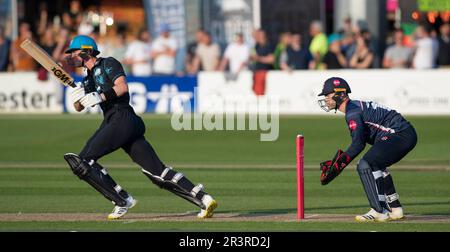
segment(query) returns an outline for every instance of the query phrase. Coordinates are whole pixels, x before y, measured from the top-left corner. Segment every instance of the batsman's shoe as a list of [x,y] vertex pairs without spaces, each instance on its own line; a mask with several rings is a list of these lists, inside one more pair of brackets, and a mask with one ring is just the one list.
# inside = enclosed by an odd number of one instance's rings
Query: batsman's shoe
[[359,222],[385,222],[389,221],[390,217],[389,216],[389,211],[385,209],[384,209],[382,213],[379,213],[373,209],[372,208],[369,212],[363,215],[359,215],[355,217],[355,220]]
[[391,213],[390,211],[389,216],[390,220],[399,220],[404,218],[403,210],[402,207],[399,207],[395,208],[391,208]]
[[207,194],[203,196],[202,201],[206,208],[201,210],[197,217],[203,219],[212,217],[214,213],[213,212],[218,205],[217,202],[209,195]]
[[115,206],[111,214],[108,215],[108,219],[111,220],[119,219],[127,213],[129,209],[133,208],[137,203],[137,200],[135,199],[131,196],[130,196],[125,200],[127,201],[127,205],[123,207],[119,206]]

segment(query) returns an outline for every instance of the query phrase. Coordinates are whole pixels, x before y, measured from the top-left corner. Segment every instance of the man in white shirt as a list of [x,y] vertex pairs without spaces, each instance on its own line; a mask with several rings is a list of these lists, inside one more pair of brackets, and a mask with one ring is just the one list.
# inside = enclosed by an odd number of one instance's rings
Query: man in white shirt
[[413,60],[413,68],[418,69],[429,69],[433,67],[434,57],[433,48],[433,44],[432,40],[429,35],[429,31],[423,26],[418,26],[416,30],[416,35],[418,39],[414,42],[415,50],[415,54]]
[[131,65],[131,72],[133,76],[150,76],[152,72],[151,65],[151,38],[150,33],[145,29],[139,30],[139,32],[136,40],[130,43],[125,54],[124,64]]
[[223,72],[225,70],[227,65],[229,64],[230,73],[237,74],[243,70],[247,70],[250,57],[250,49],[244,42],[243,34],[239,33],[236,35],[235,42],[228,45],[225,51],[224,56],[221,62],[219,69]]
[[171,75],[175,74],[175,59],[177,51],[177,41],[170,36],[170,27],[166,24],[162,24],[160,28],[160,36],[153,42],[151,56],[153,60],[153,70],[154,74],[159,75]]

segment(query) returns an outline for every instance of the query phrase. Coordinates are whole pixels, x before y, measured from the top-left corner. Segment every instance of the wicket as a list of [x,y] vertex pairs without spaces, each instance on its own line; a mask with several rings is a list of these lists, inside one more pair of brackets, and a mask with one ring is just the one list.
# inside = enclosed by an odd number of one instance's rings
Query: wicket
[[304,218],[304,139],[303,135],[297,135],[296,142],[296,149],[297,171],[297,220],[305,219]]

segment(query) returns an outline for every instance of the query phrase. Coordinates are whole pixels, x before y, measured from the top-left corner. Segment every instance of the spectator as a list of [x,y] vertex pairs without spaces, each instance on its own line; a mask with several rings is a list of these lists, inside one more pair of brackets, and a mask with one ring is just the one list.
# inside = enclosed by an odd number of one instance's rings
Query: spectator
[[339,69],[347,67],[347,61],[341,50],[341,42],[339,38],[335,38],[331,40],[330,41],[330,45],[329,50],[325,55],[323,59],[323,68],[326,69]]
[[41,2],[39,5],[40,16],[39,19],[37,33],[40,38],[45,32],[48,28],[48,13],[47,9],[48,9],[46,2]]
[[437,60],[439,52],[439,42],[438,35],[436,30],[432,29],[430,32],[430,37],[432,41],[433,57],[433,68],[437,68]]
[[215,71],[218,69],[220,61],[220,46],[217,44],[212,42],[212,39],[210,33],[204,30],[203,36],[196,50],[195,54],[194,65],[194,69],[193,69],[196,74],[200,69],[204,71]]
[[321,69],[323,68],[322,61],[323,57],[326,53],[328,49],[327,38],[323,31],[322,25],[320,21],[313,21],[310,26],[310,34],[312,38],[309,49],[316,63],[316,68]]
[[[69,64],[65,59],[65,52],[68,48],[70,44],[70,38],[69,29],[65,27],[61,27],[61,28],[56,38],[56,47],[54,50],[52,55],[55,60],[59,61],[63,69],[70,74],[76,73],[77,69],[74,65]],[[55,91],[56,95],[57,102],[61,104],[63,100],[64,94],[64,90],[61,84],[56,81],[52,81],[53,87]]]
[[8,71],[9,64],[9,60],[10,56],[9,57],[10,46],[11,44],[9,40],[5,37],[5,33],[3,27],[0,26],[0,72],[3,72]]
[[444,23],[440,28],[440,35],[438,39],[439,45],[439,51],[437,60],[438,66],[443,66],[450,67],[450,24],[448,23]]
[[196,31],[195,36],[195,41],[191,43],[187,46],[187,52],[186,56],[185,61],[186,72],[190,74],[194,74],[201,70],[201,66],[195,65],[196,53],[197,49],[199,45],[203,39],[204,35],[204,30],[200,29]]
[[97,44],[98,50],[100,53],[96,56],[101,57],[109,57],[110,55],[110,51],[111,49],[107,43],[108,42],[105,36],[100,34],[100,26],[99,28],[98,26],[94,28],[91,33],[86,36],[89,36],[95,40]]
[[365,40],[362,36],[359,36],[356,41],[356,49],[349,63],[350,68],[359,69],[367,69],[372,67],[373,62],[374,58],[374,54],[369,48],[369,41]]
[[20,44],[26,39],[32,39],[32,35],[29,23],[24,22],[19,25],[19,36],[13,43],[11,47],[11,51],[10,55],[13,66],[13,71],[31,71],[35,70],[36,65],[34,59],[24,51],[20,48]]
[[76,69],[74,66],[68,64],[66,60],[65,59],[65,50],[69,47],[70,43],[70,38],[69,29],[64,27],[62,27],[56,39],[57,40],[56,47],[54,50],[52,55],[55,60],[61,63],[64,70],[69,73],[75,73]]
[[351,17],[345,17],[344,20],[343,26],[339,32],[337,32],[345,36],[347,35],[351,35],[353,32],[353,28],[352,21]]
[[83,10],[82,10],[80,1],[78,0],[72,0],[70,3],[69,15],[73,25],[74,29],[78,29],[82,21],[83,14]]
[[282,70],[287,71],[297,70],[314,69],[315,67],[315,63],[311,54],[308,49],[302,46],[301,34],[293,34],[291,44],[287,46],[280,59],[280,65]]
[[[42,48],[47,54],[52,55],[56,47],[56,44],[54,38],[53,31],[49,28],[47,28],[41,36],[39,42],[39,43]],[[48,80],[48,73],[46,69],[40,65],[38,65],[38,79],[42,81],[44,81]]]
[[428,69],[432,68],[434,64],[433,55],[433,44],[432,40],[429,35],[430,31],[423,26],[418,26],[416,30],[416,41],[412,43],[415,49],[415,53],[413,59],[413,68],[418,69]]
[[248,65],[250,57],[250,50],[248,46],[244,42],[244,38],[242,33],[235,34],[235,41],[227,46],[222,60],[219,69],[224,72],[228,64],[230,71],[232,74],[238,74],[242,71],[248,69]]
[[372,67],[379,68],[381,68],[380,58],[384,57],[382,56],[384,55],[378,55],[379,50],[378,49],[377,40],[372,34],[368,28],[369,27],[362,29],[361,30],[361,35],[363,38],[367,43],[366,43],[369,49],[373,54],[373,56]]
[[256,45],[255,43],[254,53],[251,54],[250,58],[254,63],[254,70],[258,71],[259,70],[270,70],[275,69],[273,65],[275,60],[274,53],[275,49],[273,45],[269,42],[265,31],[260,29],[255,32],[255,39]]
[[39,41],[40,46],[50,55],[52,55],[53,52],[56,47],[56,45],[53,32],[50,28],[47,28],[41,36]]
[[131,71],[132,75],[137,76],[150,76],[152,71],[151,66],[151,37],[149,32],[145,29],[141,29],[137,35],[137,39],[130,43],[125,54],[124,65],[131,65]]
[[153,66],[153,72],[158,75],[171,75],[175,74],[175,60],[177,49],[177,41],[170,36],[170,28],[168,24],[162,24],[160,27],[160,35],[153,43],[151,53],[151,57],[154,63]]
[[385,53],[383,63],[383,68],[408,68],[410,63],[411,56],[411,52],[410,48],[403,46],[404,35],[402,29],[396,29],[394,32],[394,44],[388,47]]
[[[110,56],[116,59],[120,62],[124,62],[127,49],[127,42],[126,33],[122,31],[117,32],[117,30],[113,38],[115,38],[112,42],[112,46],[111,54]],[[131,71],[127,64],[126,66],[124,63],[124,69],[126,73],[130,73]],[[150,53],[149,56],[150,58]]]
[[281,69],[280,62],[281,56],[282,54],[285,50],[287,46],[291,44],[292,36],[293,35],[289,32],[285,32],[280,35],[279,42],[275,49],[274,56],[275,57],[274,64],[274,69],[278,70]]
[[347,33],[349,34],[344,34],[340,42],[341,46],[341,51],[346,58],[346,62],[348,62],[351,58],[354,52],[354,48],[353,47],[355,43],[355,34],[353,33]]

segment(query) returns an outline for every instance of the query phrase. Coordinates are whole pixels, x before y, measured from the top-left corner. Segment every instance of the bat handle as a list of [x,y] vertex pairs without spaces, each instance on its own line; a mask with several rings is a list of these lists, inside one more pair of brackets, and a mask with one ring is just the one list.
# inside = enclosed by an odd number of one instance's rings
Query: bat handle
[[72,83],[69,83],[69,86],[73,88],[76,88],[76,86],[74,82],[70,82]]

